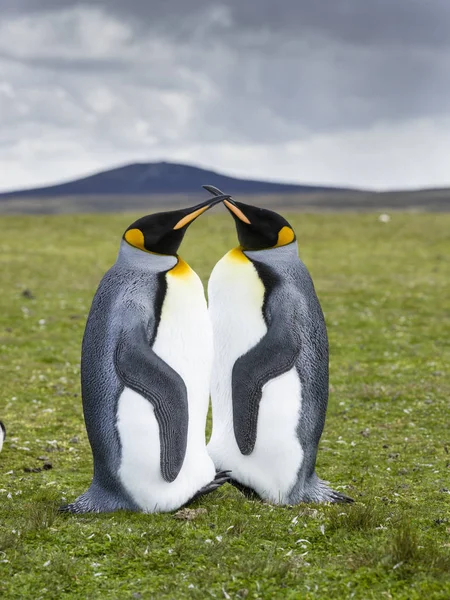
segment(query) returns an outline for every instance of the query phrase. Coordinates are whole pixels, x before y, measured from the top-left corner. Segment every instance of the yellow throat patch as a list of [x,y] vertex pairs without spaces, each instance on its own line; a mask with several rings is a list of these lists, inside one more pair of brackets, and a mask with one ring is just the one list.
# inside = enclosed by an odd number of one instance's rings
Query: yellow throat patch
[[180,257],[178,257],[178,262],[173,268],[168,271],[168,274],[180,278],[185,278],[190,276],[192,272],[191,267]]
[[236,247],[228,252],[227,256],[231,261],[236,262],[242,263],[249,262],[249,260],[245,255],[241,247]]

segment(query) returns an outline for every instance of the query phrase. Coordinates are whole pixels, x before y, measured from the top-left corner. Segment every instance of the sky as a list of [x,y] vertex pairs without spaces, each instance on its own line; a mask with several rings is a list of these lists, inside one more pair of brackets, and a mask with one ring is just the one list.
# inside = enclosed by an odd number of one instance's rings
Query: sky
[[127,163],[163,160],[192,164],[243,177],[314,184],[347,185],[375,190],[450,186],[450,0],[261,0],[89,0],[0,0],[0,191],[59,182]]

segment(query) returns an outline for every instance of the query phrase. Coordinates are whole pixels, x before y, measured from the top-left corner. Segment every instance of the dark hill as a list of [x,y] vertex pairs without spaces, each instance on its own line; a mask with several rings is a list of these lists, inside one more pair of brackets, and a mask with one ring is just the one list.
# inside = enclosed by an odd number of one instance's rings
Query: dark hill
[[197,193],[203,184],[210,184],[222,189],[227,193],[238,194],[273,194],[296,193],[327,192],[338,191],[338,188],[318,186],[287,184],[240,179],[220,174],[213,171],[192,166],[162,162],[155,163],[136,163],[105,171],[86,177],[65,183],[44,187],[0,193],[0,198],[27,197],[51,197],[93,195],[145,195],[160,194]]

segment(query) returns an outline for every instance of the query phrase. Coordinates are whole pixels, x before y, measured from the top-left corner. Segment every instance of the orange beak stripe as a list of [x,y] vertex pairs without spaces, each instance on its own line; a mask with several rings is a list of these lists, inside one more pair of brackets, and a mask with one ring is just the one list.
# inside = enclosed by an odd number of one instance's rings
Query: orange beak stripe
[[210,206],[211,205],[206,206],[198,209],[182,218],[172,229],[176,230],[180,229],[191,222],[200,215],[207,210]]
[[251,222],[250,221],[238,207],[226,200],[224,200],[225,205],[243,222],[247,224],[251,224]]

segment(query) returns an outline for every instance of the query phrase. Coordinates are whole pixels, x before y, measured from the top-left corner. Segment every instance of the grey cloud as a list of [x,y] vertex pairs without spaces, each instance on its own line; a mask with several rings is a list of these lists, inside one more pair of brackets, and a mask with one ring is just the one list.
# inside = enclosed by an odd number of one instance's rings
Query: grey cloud
[[448,31],[450,20],[450,3],[446,0],[378,0],[374,1],[348,0],[278,0],[261,0],[257,3],[238,0],[225,0],[213,2],[209,0],[126,0],[91,0],[87,2],[79,2],[72,0],[1,0],[0,5],[1,14],[11,13],[38,12],[44,10],[58,10],[76,5],[98,6],[109,12],[113,12],[125,18],[138,20],[141,26],[177,34],[181,31],[187,32],[184,26],[186,19],[191,26],[201,22],[202,13],[213,6],[229,8],[232,18],[232,32],[243,31],[269,31],[287,36],[293,36],[308,30],[348,43],[367,45],[386,43],[400,45],[450,46]]
[[96,74],[104,72],[115,72],[126,71],[129,67],[129,63],[115,59],[101,58],[72,58],[57,56],[48,57],[28,56],[17,56],[12,52],[0,51],[0,61],[10,62],[28,66],[28,67],[48,70],[53,71],[68,71],[81,72],[87,74],[90,72]]
[[[450,0],[314,0],[261,0],[257,2],[190,0],[93,0],[78,3],[70,0],[0,0],[0,23],[31,14],[38,28],[40,17],[47,23],[62,10],[74,8],[85,12],[97,6],[105,17],[119,19],[130,28],[130,37],[111,46],[107,52],[96,54],[76,38],[69,18],[56,42],[35,46],[11,42],[0,51],[0,77],[12,85],[15,102],[0,93],[3,139],[35,137],[39,126],[84,145],[124,147],[135,153],[156,146],[162,151],[182,145],[209,143],[237,144],[277,144],[310,138],[318,134],[368,129],[381,122],[396,124],[424,117],[436,118],[450,113]],[[99,26],[99,41],[104,33]]]

